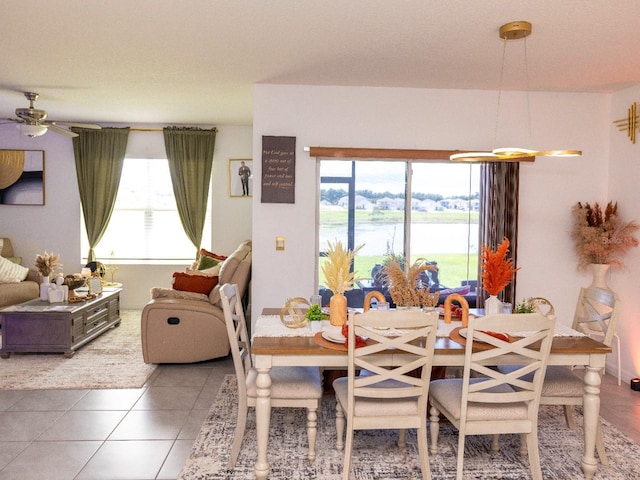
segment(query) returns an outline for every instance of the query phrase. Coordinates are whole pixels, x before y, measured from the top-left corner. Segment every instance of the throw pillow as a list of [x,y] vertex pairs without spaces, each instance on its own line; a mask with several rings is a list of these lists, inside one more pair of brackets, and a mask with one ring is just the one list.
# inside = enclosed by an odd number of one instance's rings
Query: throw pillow
[[219,278],[217,276],[199,275],[182,272],[174,272],[173,277],[173,289],[177,290],[193,292],[208,295],[211,291],[218,283]]
[[197,268],[199,270],[205,270],[213,267],[219,264],[220,262],[214,258],[206,255],[201,255],[198,263]]
[[13,262],[3,257],[0,257],[0,283],[18,283],[26,279],[29,269]]
[[226,260],[227,256],[214,253],[206,250],[207,249],[201,248],[199,254],[200,252],[200,256],[207,256],[219,261],[223,261]]
[[221,269],[222,263],[218,263],[218,264],[210,268],[200,270],[196,269],[187,269],[186,272],[191,274],[198,275],[219,276],[219,273]]
[[193,292],[170,289],[159,287],[153,287],[150,292],[152,299],[161,298],[167,298],[182,299],[208,301],[209,299],[207,295]]

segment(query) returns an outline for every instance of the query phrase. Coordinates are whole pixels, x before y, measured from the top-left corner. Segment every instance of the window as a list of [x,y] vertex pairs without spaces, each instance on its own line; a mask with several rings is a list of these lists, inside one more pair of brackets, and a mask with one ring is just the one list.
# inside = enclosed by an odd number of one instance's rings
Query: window
[[[364,280],[360,282],[360,288],[374,287],[373,272],[383,263],[385,255],[391,252],[402,255],[412,263],[421,257],[436,262],[439,270],[433,278],[432,289],[459,288],[468,283],[477,281],[480,168],[479,164],[460,164],[410,160],[403,161],[395,160],[320,160],[319,246],[321,251],[326,250],[327,241],[340,240],[350,248],[365,244],[356,257],[354,268]],[[323,284],[322,271],[319,267],[319,285]]]
[[[190,261],[195,258],[196,249],[184,232],[178,213],[169,171],[167,159],[141,159],[125,158],[115,206],[107,230],[95,249],[96,259],[104,261]],[[203,233],[202,245],[209,245],[211,238],[210,214],[208,210]],[[85,255],[89,248],[83,223],[82,250]]]

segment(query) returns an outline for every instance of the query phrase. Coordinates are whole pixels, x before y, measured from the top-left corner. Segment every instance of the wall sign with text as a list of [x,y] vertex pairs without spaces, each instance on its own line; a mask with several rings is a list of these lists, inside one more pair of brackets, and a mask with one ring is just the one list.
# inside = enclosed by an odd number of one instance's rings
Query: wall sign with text
[[295,203],[295,151],[296,137],[271,136],[262,136],[262,167],[261,190],[261,203]]

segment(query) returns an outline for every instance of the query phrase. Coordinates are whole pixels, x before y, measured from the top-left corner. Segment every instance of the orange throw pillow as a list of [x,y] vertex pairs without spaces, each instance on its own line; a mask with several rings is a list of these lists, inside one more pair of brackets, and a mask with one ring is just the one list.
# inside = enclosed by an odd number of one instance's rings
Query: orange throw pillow
[[210,252],[203,248],[201,248],[199,252],[201,256],[203,255],[214,259],[219,261],[223,261],[226,260],[227,256],[221,255],[211,252]]
[[173,289],[177,290],[193,292],[208,295],[214,287],[218,284],[219,278],[218,276],[197,275],[180,272],[173,272]]

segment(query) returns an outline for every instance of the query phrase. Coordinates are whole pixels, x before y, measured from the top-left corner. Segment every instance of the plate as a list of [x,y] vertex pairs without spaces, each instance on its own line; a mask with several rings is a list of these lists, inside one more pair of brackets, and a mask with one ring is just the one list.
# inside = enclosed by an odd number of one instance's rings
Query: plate
[[322,336],[324,339],[333,343],[337,343],[344,344],[346,340],[346,339],[341,333],[337,332],[327,331],[323,331]]
[[458,333],[460,334],[460,336],[466,339],[467,337],[467,333],[468,329],[466,328],[461,328]]

